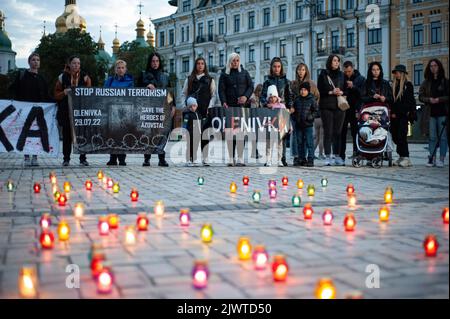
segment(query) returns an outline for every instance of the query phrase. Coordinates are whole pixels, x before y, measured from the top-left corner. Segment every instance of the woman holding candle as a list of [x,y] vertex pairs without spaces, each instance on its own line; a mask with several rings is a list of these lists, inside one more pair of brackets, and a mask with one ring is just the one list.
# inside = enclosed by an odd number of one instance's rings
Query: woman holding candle
[[[64,154],[63,166],[69,166],[71,152],[72,150],[72,124],[70,119],[68,101],[68,96],[72,90],[72,88],[81,87],[91,87],[92,85],[90,77],[85,72],[81,70],[81,62],[79,57],[75,56],[72,56],[68,59],[65,71],[59,75],[55,86],[54,95],[55,99],[58,103],[57,119],[60,126],[62,126],[63,144],[63,156]],[[89,165],[86,159],[86,154],[80,154],[79,158],[80,162],[80,165],[88,166]]]
[[[425,80],[421,85],[419,91],[419,100],[425,104],[422,119],[422,129],[428,131],[429,135],[429,160],[426,166],[431,167],[435,166],[440,167],[444,167],[444,163],[448,145],[449,123],[449,82],[445,75],[445,71],[441,62],[437,59],[431,59],[427,65],[424,76]],[[437,143],[439,143],[440,155],[439,160],[436,160]],[[443,128],[446,124],[447,129]],[[440,135],[440,141],[437,140]]]
[[[161,57],[159,53],[155,52],[150,54],[148,60],[146,70],[142,72],[139,82],[139,87],[146,87],[151,90],[158,89],[163,89],[170,88],[170,83],[168,74],[164,72]],[[158,155],[159,159],[159,163],[158,166],[166,167],[169,166],[165,159],[165,153],[164,149],[166,145],[166,141],[157,146],[155,151]],[[151,154],[144,154],[144,161],[143,166],[150,166]],[[171,103],[171,111],[170,115],[172,119],[175,114],[175,104]]]
[[[109,77],[105,82],[104,87],[121,88],[130,88],[134,87],[134,81],[133,76],[127,73],[127,65],[125,61],[121,60],[117,60],[115,63],[115,75]],[[110,154],[110,160],[106,165],[113,166],[117,165],[117,160],[119,161],[119,165],[124,166],[126,165],[125,158],[126,160],[126,154]]]
[[193,70],[188,78],[186,78],[182,91],[183,111],[189,111],[189,107],[187,105],[187,101],[189,97],[195,98],[198,104],[197,112],[200,118],[201,124],[201,135],[198,137],[201,142],[201,146],[203,162],[203,166],[209,166],[208,161],[208,148],[209,138],[204,140],[203,137],[204,132],[208,130],[211,126],[208,109],[214,107],[216,99],[216,85],[214,79],[209,74],[205,59],[202,57],[198,57],[195,61]]
[[[40,62],[40,56],[36,53],[32,53],[28,58],[29,69],[24,71],[19,71],[15,80],[9,89],[13,99],[18,101],[37,102],[50,102],[51,100],[49,94],[48,85],[43,76],[39,74]],[[30,161],[29,154],[24,154],[24,162],[25,166],[38,166],[37,155],[33,155]]]

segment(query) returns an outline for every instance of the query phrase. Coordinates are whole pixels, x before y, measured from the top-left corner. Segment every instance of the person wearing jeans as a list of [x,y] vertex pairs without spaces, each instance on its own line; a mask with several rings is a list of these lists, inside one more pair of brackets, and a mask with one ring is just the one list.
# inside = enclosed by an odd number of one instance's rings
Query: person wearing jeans
[[[419,100],[425,104],[422,120],[425,124],[429,116],[429,159],[426,166],[430,167],[435,166],[440,167],[444,167],[444,163],[448,146],[448,117],[449,113],[448,109],[449,93],[449,82],[445,75],[445,71],[441,62],[437,59],[431,59],[427,65],[424,75],[425,79],[421,85],[419,91]],[[445,127],[439,142],[440,156],[438,160],[436,158],[437,151],[434,155],[433,152],[438,142],[438,138],[446,121],[447,130]]]

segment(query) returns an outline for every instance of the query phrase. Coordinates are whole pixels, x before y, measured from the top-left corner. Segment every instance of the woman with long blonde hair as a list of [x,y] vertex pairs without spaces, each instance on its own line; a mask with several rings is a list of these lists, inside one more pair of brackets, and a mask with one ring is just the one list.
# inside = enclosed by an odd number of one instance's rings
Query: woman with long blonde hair
[[397,152],[400,157],[393,164],[402,167],[410,167],[412,164],[409,158],[409,152],[407,139],[408,125],[408,121],[413,122],[415,113],[416,103],[414,96],[414,89],[412,83],[408,81],[406,67],[403,65],[397,65],[392,71],[393,77],[392,88],[394,100],[391,111],[391,132],[394,143],[397,145]]

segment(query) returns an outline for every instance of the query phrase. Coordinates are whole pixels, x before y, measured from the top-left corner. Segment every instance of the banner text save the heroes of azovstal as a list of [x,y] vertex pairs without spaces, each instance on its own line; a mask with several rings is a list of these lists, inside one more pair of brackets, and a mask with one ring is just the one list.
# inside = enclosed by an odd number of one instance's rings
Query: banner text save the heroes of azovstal
[[[73,109],[68,113],[72,115],[73,131],[76,143],[74,149],[75,153],[148,153],[157,152],[159,148],[164,148],[172,127],[170,111],[173,100],[172,90],[168,89],[160,89],[152,90],[144,88],[75,88],[69,97],[69,106]],[[233,128],[238,131],[252,132],[277,131],[287,132],[289,128],[289,113],[285,110],[255,109],[233,108],[226,109],[220,108],[210,108],[208,121],[211,125],[214,132],[223,131],[227,128]]]

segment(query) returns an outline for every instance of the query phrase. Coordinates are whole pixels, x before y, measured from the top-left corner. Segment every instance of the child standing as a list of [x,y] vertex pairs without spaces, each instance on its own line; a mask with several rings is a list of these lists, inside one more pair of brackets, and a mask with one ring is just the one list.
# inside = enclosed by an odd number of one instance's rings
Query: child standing
[[[268,100],[267,107],[270,109],[286,109],[286,106],[282,103],[278,93],[277,87],[274,85],[268,86],[267,94]],[[282,138],[280,133],[278,141],[278,152],[277,163],[278,167],[284,167],[281,161],[282,158],[285,157],[286,151],[286,144],[285,139],[286,135],[284,134]],[[266,146],[266,153],[267,161],[264,166],[272,166],[272,150],[273,138],[269,135],[271,135],[269,131],[267,131]]]
[[197,111],[198,103],[196,99],[192,97],[189,97],[186,102],[186,108],[183,113],[183,126],[189,133],[189,140],[187,144],[186,161],[186,166],[196,166],[197,154],[198,148],[202,137],[201,126],[201,122],[200,117]]
[[[314,167],[314,151],[313,128],[315,118],[319,117],[319,113],[317,104],[313,95],[310,93],[311,89],[309,82],[303,82],[300,86],[300,95],[294,100],[294,121],[297,139],[297,147],[301,166]],[[307,154],[304,153],[306,148]]]

